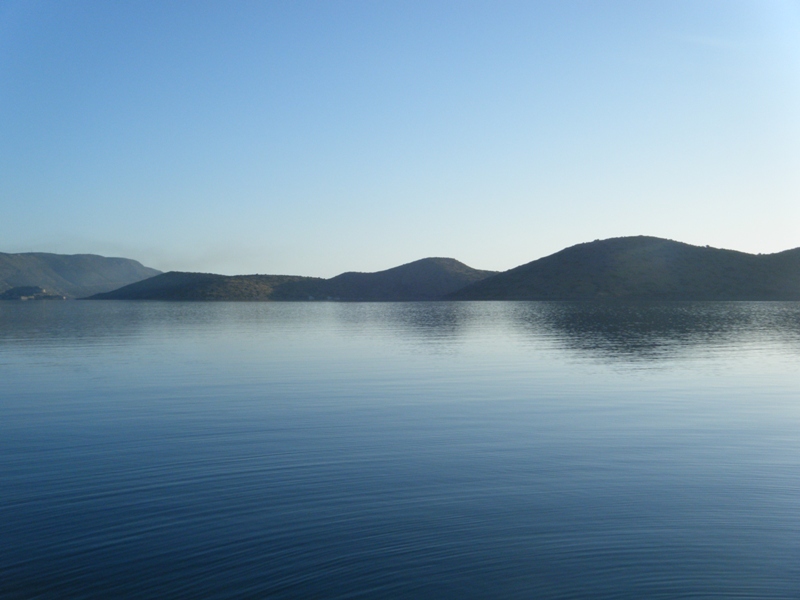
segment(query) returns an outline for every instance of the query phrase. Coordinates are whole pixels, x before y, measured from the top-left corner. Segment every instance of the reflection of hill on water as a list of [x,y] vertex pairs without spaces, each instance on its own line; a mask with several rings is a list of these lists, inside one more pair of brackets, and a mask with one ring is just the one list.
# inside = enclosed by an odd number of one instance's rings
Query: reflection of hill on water
[[116,340],[138,336],[147,325],[147,315],[139,311],[130,311],[126,305],[110,306],[104,305],[93,311],[87,310],[83,303],[70,301],[71,302],[35,302],[15,303],[10,306],[0,306],[0,342],[37,343],[69,339],[91,341]]
[[363,334],[369,335],[375,326],[389,328],[398,334],[430,347],[449,347],[463,339],[469,331],[482,331],[484,335],[504,337],[515,334],[537,341],[544,340],[558,347],[610,361],[652,361],[676,358],[689,351],[719,348],[735,344],[761,342],[769,344],[782,343],[800,353],[800,302],[696,302],[666,301],[614,302],[590,301],[523,301],[519,302],[448,302],[345,305],[338,316],[349,330],[360,325]]
[[452,349],[455,343],[462,338],[470,327],[482,321],[483,313],[480,303],[420,302],[401,302],[397,303],[351,303],[330,305],[336,312],[337,318],[350,333],[358,331],[362,335],[381,335],[389,333],[416,344],[420,344],[426,347],[428,351],[434,349],[438,351]]
[[745,340],[766,339],[772,342],[781,341],[800,350],[800,302],[632,302],[628,303],[594,302],[516,302],[513,317],[517,329],[524,328],[530,333],[538,336],[545,335],[558,345],[613,360],[657,360],[661,358],[673,358],[690,349],[722,346]]
[[738,344],[783,345],[791,352],[800,354],[800,302],[662,302],[526,301],[516,302],[305,303],[158,303],[106,302],[16,303],[0,306],[0,343],[57,343],[61,339],[81,340],[83,344],[123,345],[144,336],[191,337],[200,334],[224,340],[305,335],[311,332],[324,344],[327,335],[364,337],[372,343],[382,338],[388,343],[404,339],[429,351],[453,351],[465,343],[513,345],[521,338],[610,361],[653,361],[678,358],[682,353],[717,349]]
[[391,316],[392,322],[406,331],[428,339],[451,339],[457,337],[473,319],[468,307],[460,306],[449,303],[436,303],[414,304],[409,303],[395,306],[401,310],[392,311]]
[[258,312],[252,310],[250,315],[241,315],[221,304],[184,302],[164,303],[100,302],[65,301],[61,302],[35,302],[5,303],[0,306],[0,343],[59,343],[67,339],[86,344],[102,344],[123,345],[144,336],[160,335],[177,336],[187,333],[223,327],[229,324],[240,326],[239,321],[250,316],[250,322],[261,320]]

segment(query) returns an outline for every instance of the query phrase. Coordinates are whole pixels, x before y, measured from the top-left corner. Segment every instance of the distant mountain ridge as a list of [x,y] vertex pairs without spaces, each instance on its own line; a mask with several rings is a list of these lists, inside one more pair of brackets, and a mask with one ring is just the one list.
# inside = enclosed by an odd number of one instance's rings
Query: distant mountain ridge
[[47,253],[0,253],[0,294],[14,288],[31,286],[45,288],[49,293],[74,298],[83,297],[116,289],[122,286],[161,274],[158,270],[146,267],[137,261],[129,259],[86,254],[70,255]]
[[94,255],[0,254],[0,295],[12,288],[37,285],[52,294],[96,299],[280,301],[336,300],[343,301],[507,300],[800,300],[800,248],[764,255],[692,245],[656,237],[638,236],[607,239],[580,244],[501,273],[474,269],[452,258],[427,258],[375,273],[346,272],[329,279],[288,275],[250,275],[228,276],[205,273],[160,272],[128,259],[102,257]]
[[606,239],[577,245],[467,286],[448,295],[450,300],[575,300],[620,299],[695,300],[800,300],[800,248],[769,255],[756,255],[730,250],[695,246],[670,240],[645,236]]
[[313,300],[362,301],[414,301],[437,300],[452,292],[496,273],[491,271],[476,270],[456,260],[448,258],[426,258],[383,271],[372,273],[347,272],[330,279],[281,275],[247,275],[231,276],[197,273],[170,272],[105,293],[93,295],[90,299],[161,300],[220,300],[243,301],[274,300],[290,301]]

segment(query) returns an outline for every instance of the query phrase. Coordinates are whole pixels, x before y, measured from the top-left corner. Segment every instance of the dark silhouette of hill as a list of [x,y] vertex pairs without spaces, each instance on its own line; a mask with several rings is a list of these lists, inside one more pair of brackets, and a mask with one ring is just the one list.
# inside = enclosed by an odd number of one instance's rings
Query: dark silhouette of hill
[[448,295],[448,299],[461,300],[575,300],[598,299],[726,300],[800,300],[800,248],[769,255],[754,255],[736,251],[697,246],[653,237],[640,236],[616,238],[580,244],[475,283]]
[[137,261],[123,258],[112,258],[95,255],[66,255],[46,253],[24,253],[14,254],[0,253],[0,293],[19,287],[39,287],[45,289],[50,294],[75,298],[112,290],[131,283],[158,275],[160,271],[146,267]]
[[237,301],[280,300],[401,301],[424,300],[436,300],[455,290],[495,273],[473,269],[453,259],[445,258],[428,258],[376,273],[362,273],[348,272],[329,279],[295,276],[267,275],[228,276],[209,274],[170,272],[106,293],[94,295],[90,299],[167,300],[232,300]]
[[276,289],[285,284],[309,279],[312,284],[314,278],[307,278],[296,276],[266,275],[253,275],[231,276],[203,273],[169,272],[108,292],[94,295],[89,299],[156,300],[181,300],[186,301],[209,300],[272,300]]
[[322,280],[313,288],[301,285],[287,286],[278,293],[279,299],[307,299],[308,294],[320,299],[331,299],[351,301],[412,301],[437,300],[469,284],[485,278],[496,272],[490,271],[476,270],[454,259],[448,258],[426,258],[386,270],[373,273],[347,272],[326,280]]

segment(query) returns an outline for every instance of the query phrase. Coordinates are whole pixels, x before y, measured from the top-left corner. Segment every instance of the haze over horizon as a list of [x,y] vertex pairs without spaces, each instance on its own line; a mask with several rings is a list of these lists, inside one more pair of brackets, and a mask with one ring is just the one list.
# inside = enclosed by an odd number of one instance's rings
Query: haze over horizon
[[428,256],[450,256],[478,269],[505,270],[584,241],[628,235],[647,235],[755,253],[770,253],[800,246],[800,2],[505,2],[189,3],[11,2],[0,5],[0,252],[90,253],[132,258],[159,270],[292,274],[329,277],[348,270],[377,271]]

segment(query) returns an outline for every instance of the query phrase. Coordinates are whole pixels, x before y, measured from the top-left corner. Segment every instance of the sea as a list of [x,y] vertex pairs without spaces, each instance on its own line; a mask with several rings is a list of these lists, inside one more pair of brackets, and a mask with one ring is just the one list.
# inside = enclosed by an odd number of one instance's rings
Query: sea
[[674,302],[197,303],[101,301],[43,301],[0,303],[0,599],[116,598],[326,598],[516,598],[719,598],[800,599],[800,302]]

